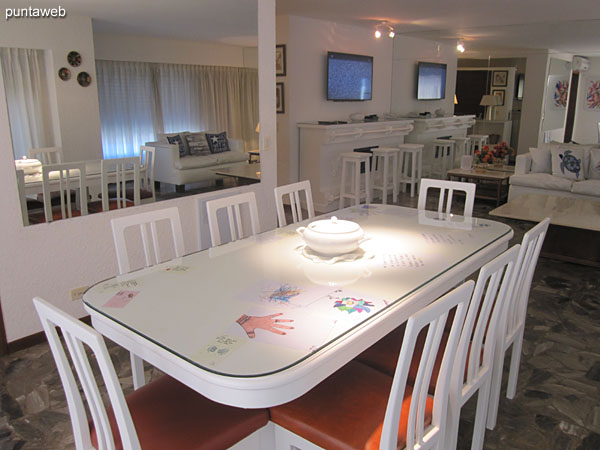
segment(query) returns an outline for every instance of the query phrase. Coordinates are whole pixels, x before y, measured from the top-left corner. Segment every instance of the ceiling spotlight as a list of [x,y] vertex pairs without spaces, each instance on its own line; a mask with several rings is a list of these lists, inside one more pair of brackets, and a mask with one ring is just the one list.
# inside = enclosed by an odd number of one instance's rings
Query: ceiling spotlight
[[389,38],[394,38],[395,34],[394,30],[392,29],[394,28],[390,29],[390,30],[388,34]]
[[458,52],[462,53],[466,52],[465,51],[464,41],[461,39],[457,41],[457,45],[456,47]]
[[377,39],[381,38],[381,33],[379,29],[376,29],[375,34],[374,34]]
[[393,27],[388,23],[386,22],[382,22],[377,25],[376,25],[374,34],[375,38],[380,39],[383,34],[383,32],[387,33],[388,38],[394,38],[395,34]]

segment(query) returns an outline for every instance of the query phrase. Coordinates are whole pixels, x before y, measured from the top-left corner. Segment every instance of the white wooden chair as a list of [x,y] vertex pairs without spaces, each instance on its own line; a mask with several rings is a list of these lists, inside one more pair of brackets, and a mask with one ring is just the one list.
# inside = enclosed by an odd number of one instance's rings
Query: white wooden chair
[[33,148],[29,149],[28,156],[29,158],[38,159],[43,165],[52,164],[59,164],[63,162],[63,152],[61,147],[47,147],[43,148]]
[[[106,211],[140,205],[141,201],[140,192],[140,157],[127,157],[123,158],[105,159],[101,160],[101,201],[90,202],[90,208],[93,212]],[[133,183],[132,200],[129,200],[127,194],[127,181],[133,181]],[[115,191],[110,191],[110,185],[115,185]]]
[[[72,317],[37,296],[33,301],[39,316],[56,363],[66,396],[74,434],[75,446],[78,450],[98,448],[107,449],[122,448],[126,450],[188,448],[209,440],[214,443],[216,435],[224,448],[229,447],[266,424],[268,420],[266,410],[243,410],[214,403],[165,375],[128,397],[124,396],[103,338],[97,331]],[[101,396],[102,385],[97,382],[85,347],[93,353],[97,365],[112,408],[107,410]],[[91,417],[91,427],[88,423],[88,415],[76,379],[76,375],[81,385]],[[57,328],[61,330],[74,370],[72,369],[65,349],[57,332]]]
[[[35,214],[31,216],[31,221],[36,223],[43,222],[49,223],[55,220],[59,220],[88,214],[87,190],[86,177],[86,167],[84,162],[77,162],[73,163],[51,164],[42,165],[42,183],[44,210],[44,217]],[[57,197],[55,194],[57,192],[60,203],[60,210],[54,210],[52,203],[52,199]],[[76,203],[78,203],[78,207],[74,209],[71,199],[71,193],[76,191]],[[58,185],[54,182],[58,179]],[[51,180],[53,183],[52,187],[50,184]]]
[[[418,210],[426,210],[427,193],[430,188],[439,189],[440,192],[437,211],[449,214],[451,210],[454,191],[461,191],[465,193],[465,204],[462,216],[471,217],[473,209],[475,195],[476,185],[471,183],[423,178],[420,183],[418,205]],[[445,200],[445,209],[444,207]]]
[[513,275],[520,246],[516,245],[482,267],[475,286],[455,356],[455,364],[451,379],[448,412],[447,432],[444,449],[455,449],[457,445],[460,412],[462,407],[474,394],[478,393],[475,421],[471,449],[482,449],[483,445],[491,384],[497,328],[502,327],[503,311],[512,291]]
[[302,204],[301,193],[304,191],[306,208],[309,220],[315,216],[311,187],[309,179],[303,181],[299,182],[277,187],[274,190],[278,218],[279,228],[287,225],[286,217],[284,207],[284,196],[288,194],[292,214],[293,222],[294,223],[304,220],[302,213]]
[[[140,172],[141,178],[140,189],[141,187],[140,195],[141,203],[148,203],[156,201],[155,178],[154,174],[155,172],[155,147],[145,146],[140,146]],[[128,192],[128,198],[133,201],[133,195]]]
[[[445,424],[448,401],[448,389],[456,351],[470,296],[473,290],[474,281],[469,281],[414,314],[408,320],[396,369],[393,379],[374,369],[355,361],[351,362],[300,398],[286,404],[271,408],[271,419],[276,425],[276,448],[300,448],[305,449],[332,448],[334,443],[336,448],[426,449],[445,450]],[[445,348],[434,395],[429,395],[428,390],[449,311],[456,307],[455,316]],[[426,335],[414,386],[407,386],[407,380],[418,337],[422,330]],[[356,423],[357,413],[365,422]],[[407,423],[407,428],[399,429],[399,423]],[[384,417],[383,423],[379,422],[372,417]],[[309,434],[311,443],[305,438],[301,434]]]
[[24,171],[17,169],[16,172],[17,184],[17,188],[19,197],[20,207],[21,207],[22,221],[24,226],[29,226],[29,213],[25,194],[25,190]]
[[[171,254],[175,257],[181,257],[184,253],[183,235],[179,213],[177,207],[173,207],[111,219],[111,225],[118,264],[120,274],[126,274],[132,271],[126,240],[126,230],[136,227],[139,231],[141,238],[145,260],[145,268],[162,262],[166,260],[161,249],[158,228],[157,223],[167,221],[170,227],[172,240],[171,245]],[[133,353],[130,353],[134,389],[137,389],[145,384],[143,361]]]
[[539,256],[550,221],[547,217],[524,235],[516,265],[514,289],[505,309],[505,327],[498,330],[498,335],[494,360],[494,369],[487,422],[488,429],[494,429],[496,424],[500,393],[504,362],[506,352],[512,344],[512,349],[507,391],[507,398],[512,399],[515,395],[521,356],[524,327],[531,284]]
[[225,209],[229,225],[231,241],[235,241],[245,237],[242,216],[242,208],[245,204],[249,212],[251,231],[251,236],[260,233],[260,226],[256,198],[254,192],[247,192],[239,194],[208,201],[206,203],[211,241],[213,246],[221,245],[223,242],[221,236],[217,215],[219,210]]

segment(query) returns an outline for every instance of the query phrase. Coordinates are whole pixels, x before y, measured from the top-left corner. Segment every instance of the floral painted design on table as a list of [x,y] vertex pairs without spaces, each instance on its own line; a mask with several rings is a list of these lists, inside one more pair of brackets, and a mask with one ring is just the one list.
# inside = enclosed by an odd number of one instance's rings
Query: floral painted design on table
[[553,100],[553,104],[555,108],[560,108],[558,109],[566,108],[569,89],[569,81],[565,79],[566,80],[560,80],[556,81],[554,88]]
[[368,301],[362,299],[358,299],[351,297],[345,297],[335,301],[333,307],[338,309],[340,311],[345,311],[350,314],[355,312],[360,313],[364,312],[368,313],[371,312],[370,308],[374,307],[374,304]]
[[216,366],[221,361],[232,354],[234,350],[243,345],[244,341],[238,337],[223,333],[215,338],[201,349],[193,358],[205,366]]
[[278,303],[285,303],[289,304],[291,299],[296,296],[302,293],[302,290],[293,285],[283,284],[274,291],[268,294],[267,300],[271,302]]
[[587,78],[586,89],[586,100],[585,105],[588,110],[596,111],[600,111],[600,76],[593,79],[591,78]]
[[123,308],[141,291],[121,290],[108,300],[103,306],[109,308]]

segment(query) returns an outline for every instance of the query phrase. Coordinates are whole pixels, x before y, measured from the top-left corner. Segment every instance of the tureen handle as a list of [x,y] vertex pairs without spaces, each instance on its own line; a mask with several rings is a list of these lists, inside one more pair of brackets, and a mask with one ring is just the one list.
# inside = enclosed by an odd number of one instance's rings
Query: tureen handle
[[306,229],[306,227],[300,227],[296,229],[296,231],[302,238],[304,233],[304,232]]

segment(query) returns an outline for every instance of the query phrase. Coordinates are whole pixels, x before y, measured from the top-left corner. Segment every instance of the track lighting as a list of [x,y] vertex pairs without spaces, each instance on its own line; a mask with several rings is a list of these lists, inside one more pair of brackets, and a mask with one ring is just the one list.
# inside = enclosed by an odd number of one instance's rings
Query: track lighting
[[375,30],[374,35],[376,39],[380,39],[382,35],[382,31],[386,32],[388,37],[390,38],[394,38],[395,34],[394,30],[392,26],[385,22],[382,23],[378,25],[377,25]]

